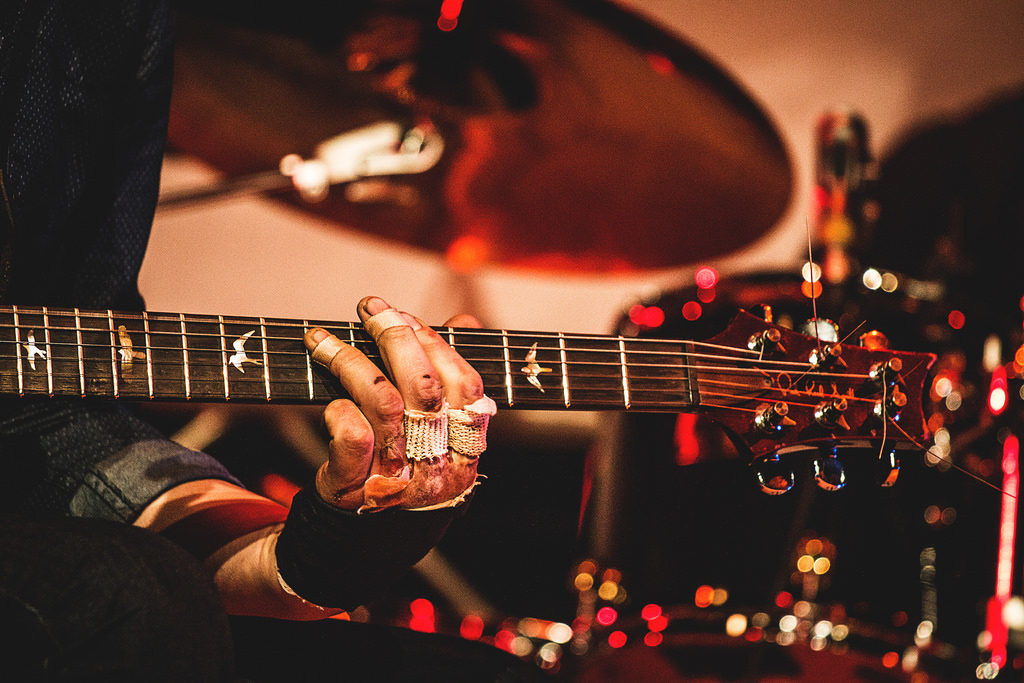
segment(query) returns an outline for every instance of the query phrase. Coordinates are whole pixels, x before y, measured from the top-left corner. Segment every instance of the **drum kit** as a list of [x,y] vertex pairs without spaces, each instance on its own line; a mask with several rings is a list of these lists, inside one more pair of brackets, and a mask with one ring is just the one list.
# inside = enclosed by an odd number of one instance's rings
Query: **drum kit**
[[[854,112],[832,112],[820,120],[813,252],[801,274],[769,271],[726,277],[706,266],[692,280],[638,300],[623,310],[616,334],[663,339],[707,338],[723,327],[736,309],[746,309],[789,328],[830,318],[844,343],[932,352],[939,356],[926,385],[925,417],[936,444],[901,461],[869,453],[842,461],[842,479],[827,492],[809,463],[795,463],[774,489],[719,428],[694,415],[624,415],[609,440],[601,476],[616,481],[588,510],[588,556],[567,572],[578,610],[561,621],[504,619],[492,641],[552,671],[587,680],[821,680],[950,680],[991,677],[1024,664],[1012,655],[1024,621],[984,611],[996,594],[996,562],[1011,527],[1003,487],[1024,409],[1023,301],[998,308],[962,274],[984,269],[983,255],[964,250],[962,214],[960,241],[948,230],[893,238],[928,245],[916,263],[880,246],[900,228],[887,220],[886,198],[896,193],[871,155],[867,123]],[[794,177],[780,136],[746,91],[695,49],[615,3],[592,0],[442,3],[408,0],[296,15],[294,8],[278,8],[279,16],[183,3],[169,137],[170,148],[201,158],[228,178],[212,188],[161,198],[166,206],[205,201],[229,193],[258,191],[379,239],[444,255],[457,271],[484,264],[549,272],[630,273],[713,261],[761,238],[778,220],[789,201]],[[1016,602],[1005,589],[998,604],[1007,615]]]

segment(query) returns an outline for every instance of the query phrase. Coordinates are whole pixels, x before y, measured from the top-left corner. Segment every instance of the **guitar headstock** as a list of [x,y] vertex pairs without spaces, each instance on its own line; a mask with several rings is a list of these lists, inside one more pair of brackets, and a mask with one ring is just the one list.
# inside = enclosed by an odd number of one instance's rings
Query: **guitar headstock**
[[828,491],[844,486],[845,474],[838,456],[850,449],[880,460],[890,468],[880,482],[884,487],[894,484],[899,467],[898,450],[918,450],[928,436],[921,401],[927,373],[936,357],[932,354],[863,347],[839,341],[826,341],[775,325],[741,311],[722,333],[695,347],[694,355],[701,408],[748,448],[758,468],[758,481],[767,493],[783,493],[792,487],[792,473],[782,460],[794,453],[812,453],[816,483]]

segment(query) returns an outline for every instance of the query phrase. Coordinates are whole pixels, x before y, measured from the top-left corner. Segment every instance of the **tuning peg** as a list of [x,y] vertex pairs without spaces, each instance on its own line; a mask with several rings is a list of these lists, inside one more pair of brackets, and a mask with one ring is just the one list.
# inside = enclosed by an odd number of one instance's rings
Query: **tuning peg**
[[901,412],[908,402],[908,398],[906,394],[901,391],[897,387],[893,387],[884,400],[877,400],[873,407],[873,415],[879,419],[886,417],[897,419]]
[[784,426],[793,426],[797,423],[788,417],[789,407],[787,403],[779,401],[773,404],[764,404],[756,408],[754,422],[757,428],[764,432],[771,434],[776,434],[781,431]]
[[881,460],[882,469],[884,476],[880,484],[882,488],[889,488],[895,485],[900,473],[900,462],[895,449],[891,449],[886,457]]
[[886,361],[873,364],[869,370],[869,378],[880,388],[884,386],[894,386],[899,380],[899,375],[903,366],[902,360],[898,357],[892,357]]
[[849,431],[850,427],[843,414],[848,409],[848,402],[844,397],[832,400],[823,402],[817,405],[814,412],[814,416],[817,423],[827,429],[832,430],[839,428]]
[[818,486],[826,491],[832,492],[837,491],[845,486],[846,480],[844,468],[836,455],[835,449],[829,449],[827,454],[822,457],[816,458],[813,463],[814,474],[814,478]]
[[762,492],[768,495],[781,495],[790,491],[794,485],[794,476],[792,470],[783,464],[778,454],[771,454],[760,459],[753,464],[756,479]]
[[831,343],[820,346],[820,349],[815,349],[810,352],[808,360],[815,369],[828,369],[835,366],[846,368],[848,366],[841,357],[842,353],[842,345],[838,343]]
[[748,340],[747,345],[748,349],[765,353],[769,353],[777,350],[785,354],[786,349],[781,343],[781,332],[776,328],[772,327],[761,333],[752,335]]
[[823,342],[834,343],[839,341],[839,330],[838,325],[829,319],[821,318],[811,318],[801,324],[799,331],[806,335],[817,339]]

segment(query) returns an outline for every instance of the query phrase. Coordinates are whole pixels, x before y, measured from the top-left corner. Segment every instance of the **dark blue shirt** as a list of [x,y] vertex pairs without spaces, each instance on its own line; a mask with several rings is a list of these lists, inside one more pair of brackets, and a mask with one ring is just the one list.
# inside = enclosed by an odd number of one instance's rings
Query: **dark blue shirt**
[[[172,13],[168,2],[135,0],[5,0],[0,6],[0,222],[10,259],[5,304],[139,310],[143,304],[136,285],[156,202],[167,122],[172,72]],[[171,443],[120,404],[88,401],[6,399],[0,403],[0,510],[40,516],[74,515],[130,521],[159,493],[177,484],[201,478],[234,479],[215,459]]]

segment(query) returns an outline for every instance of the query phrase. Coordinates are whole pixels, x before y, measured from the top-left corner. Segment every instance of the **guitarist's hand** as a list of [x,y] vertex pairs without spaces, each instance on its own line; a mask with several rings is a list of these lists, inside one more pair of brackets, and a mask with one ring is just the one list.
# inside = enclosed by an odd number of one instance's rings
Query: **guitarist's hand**
[[[485,397],[481,376],[435,332],[415,317],[393,310],[380,298],[367,297],[358,304],[358,314],[371,336],[375,336],[391,380],[359,350],[317,327],[306,332],[305,341],[315,360],[329,368],[352,398],[333,401],[324,411],[324,422],[330,436],[329,458],[316,474],[316,490],[324,500],[340,508],[370,510],[397,506],[410,509],[457,504],[476,482],[477,457],[484,444],[487,420],[495,404]],[[479,328],[479,323],[469,316],[456,316],[445,325]],[[449,428],[443,427],[446,413]]]

